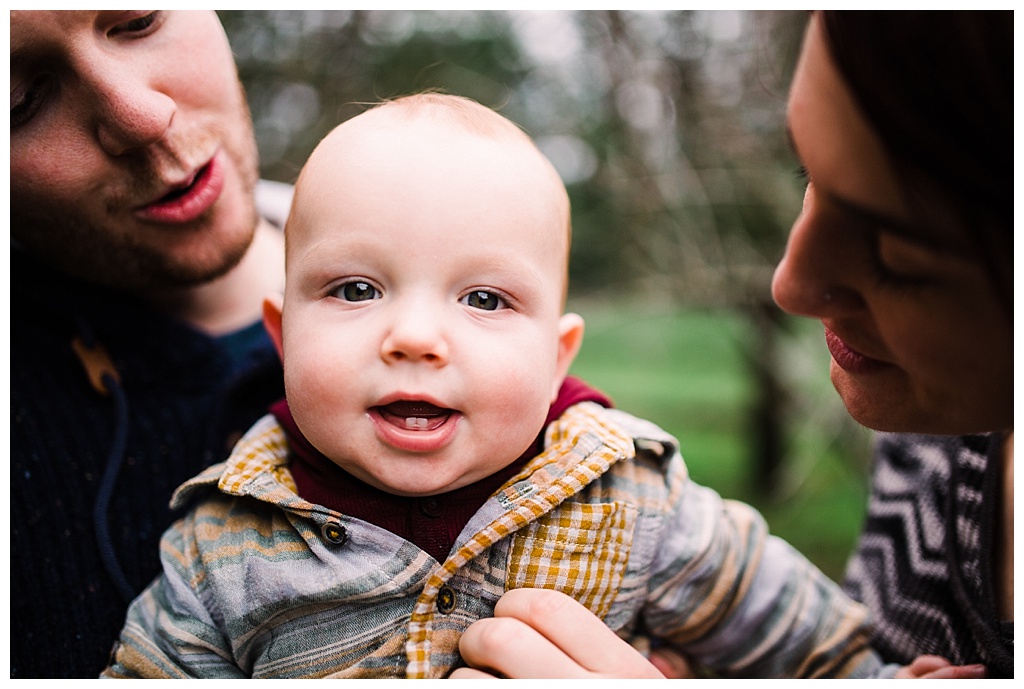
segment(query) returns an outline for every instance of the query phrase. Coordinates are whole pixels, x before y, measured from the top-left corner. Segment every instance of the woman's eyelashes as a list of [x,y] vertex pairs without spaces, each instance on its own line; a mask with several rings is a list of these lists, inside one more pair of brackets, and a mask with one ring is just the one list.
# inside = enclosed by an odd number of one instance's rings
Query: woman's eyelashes
[[937,258],[929,250],[883,228],[874,229],[874,251],[873,262],[878,283],[886,286],[905,289],[926,283],[929,275],[935,274]]

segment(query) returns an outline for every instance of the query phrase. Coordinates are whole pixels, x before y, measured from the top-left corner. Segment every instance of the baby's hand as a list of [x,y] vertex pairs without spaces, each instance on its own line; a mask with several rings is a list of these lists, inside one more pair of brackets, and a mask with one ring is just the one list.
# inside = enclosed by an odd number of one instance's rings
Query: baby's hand
[[901,679],[984,679],[987,675],[985,666],[980,664],[960,666],[954,666],[946,659],[938,656],[925,655],[917,657],[910,665],[901,668],[894,677]]

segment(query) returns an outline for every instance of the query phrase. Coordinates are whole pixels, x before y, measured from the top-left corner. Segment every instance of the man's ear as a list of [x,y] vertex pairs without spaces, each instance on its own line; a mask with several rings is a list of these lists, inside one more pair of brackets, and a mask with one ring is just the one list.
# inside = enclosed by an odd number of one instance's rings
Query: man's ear
[[584,321],[582,317],[573,313],[568,313],[561,316],[558,326],[559,330],[558,351],[556,365],[556,375],[553,382],[552,395],[552,402],[556,399],[560,388],[582,344],[584,331]]
[[273,293],[265,298],[263,304],[263,318],[264,326],[274,344],[279,356],[283,361],[282,325],[283,296],[277,293]]

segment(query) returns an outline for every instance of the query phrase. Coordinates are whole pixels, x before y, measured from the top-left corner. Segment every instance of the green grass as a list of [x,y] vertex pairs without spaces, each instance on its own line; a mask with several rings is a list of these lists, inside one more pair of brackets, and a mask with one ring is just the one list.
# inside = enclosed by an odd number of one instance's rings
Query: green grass
[[787,457],[775,492],[770,492],[755,477],[754,444],[748,416],[755,389],[742,351],[755,343],[753,330],[738,312],[640,308],[589,302],[570,303],[569,309],[581,314],[587,323],[583,346],[571,372],[609,395],[618,407],[654,422],[678,438],[692,478],[727,497],[750,502],[763,513],[773,533],[785,538],[834,579],[840,579],[864,514],[869,434],[849,420],[828,379],[827,359],[819,327],[809,321],[793,322],[795,333],[786,345],[795,349],[797,362],[812,361],[786,377],[793,381],[792,393],[799,404],[787,425]]

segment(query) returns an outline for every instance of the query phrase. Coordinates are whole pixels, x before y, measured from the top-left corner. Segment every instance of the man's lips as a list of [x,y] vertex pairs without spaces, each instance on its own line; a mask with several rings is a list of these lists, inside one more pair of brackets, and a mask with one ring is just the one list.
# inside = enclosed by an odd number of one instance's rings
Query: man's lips
[[837,335],[829,328],[825,326],[825,334],[826,344],[833,359],[839,367],[850,373],[869,373],[887,365],[879,360],[871,358],[851,348]]
[[224,173],[220,154],[216,154],[208,163],[196,170],[192,176],[166,191],[163,195],[151,202],[139,207],[135,211],[135,215],[145,221],[178,224],[191,222],[205,213],[219,199],[224,187]]

